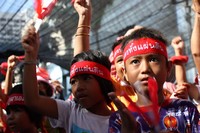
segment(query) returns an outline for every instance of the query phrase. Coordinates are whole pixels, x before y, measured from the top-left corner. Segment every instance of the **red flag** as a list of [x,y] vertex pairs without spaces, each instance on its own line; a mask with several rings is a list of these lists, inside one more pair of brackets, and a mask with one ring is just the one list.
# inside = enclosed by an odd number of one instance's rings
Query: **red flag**
[[71,0],[71,4],[73,5],[75,1],[76,0]]
[[41,24],[42,24],[42,20],[48,15],[50,14],[53,9],[53,8],[55,5],[57,1],[58,0],[52,0],[45,8],[42,2],[42,0],[35,0],[35,9],[38,16],[36,17],[38,18],[35,23],[35,26],[36,32],[38,31]]
[[8,65],[7,62],[2,62],[4,63],[1,63],[0,68],[1,72],[5,77],[6,75],[6,73]]
[[24,55],[22,56],[17,56],[17,59],[21,61],[22,60],[24,60],[25,56]]
[[41,19],[42,5],[42,0],[35,0],[34,6],[35,8],[35,10],[38,16],[37,17]]
[[155,121],[154,120],[155,124],[158,124],[159,122],[159,118],[160,120],[159,115],[159,114],[158,110],[159,112],[158,99],[158,93],[157,95],[158,87],[157,82],[155,78],[151,77],[148,78],[148,82],[149,94],[152,102],[153,108],[153,110]]
[[49,4],[48,6],[44,7],[42,1],[43,0],[35,0],[35,9],[39,19],[44,19],[44,17],[50,14],[53,9],[53,8],[55,5],[57,1],[58,0],[52,0]]

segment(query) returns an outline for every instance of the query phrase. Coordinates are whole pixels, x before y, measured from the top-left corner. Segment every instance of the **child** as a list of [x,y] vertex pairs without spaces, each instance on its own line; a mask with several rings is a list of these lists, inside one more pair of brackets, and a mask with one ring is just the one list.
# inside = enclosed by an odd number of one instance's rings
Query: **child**
[[[90,0],[81,0],[83,1],[78,0],[74,0],[74,1],[73,5],[79,16],[79,19],[77,29],[74,40],[74,55],[75,55],[83,51],[86,51],[90,49],[89,40],[90,25],[91,13],[91,5]],[[111,78],[114,85],[116,89],[116,94],[117,94],[119,99],[127,106],[129,105],[129,103],[122,95],[121,97],[122,91],[125,91],[133,101],[137,101],[137,97],[134,91],[135,90],[130,90],[129,87],[123,86],[120,83],[120,82],[123,78],[122,67],[123,61],[122,57],[122,53],[120,49],[121,43],[121,41],[119,41],[115,43],[112,49],[113,53],[113,59],[111,62],[112,64],[111,69],[114,68],[115,74],[112,74],[112,69],[111,72]],[[141,26],[136,26],[128,32],[126,34],[127,36],[131,32],[138,28],[141,28]],[[112,104],[114,110],[118,109]]]
[[9,129],[14,132],[27,133],[39,133],[39,130],[37,129],[41,128],[42,120],[42,115],[41,115],[37,113],[33,111],[35,110],[30,109],[25,105],[24,100],[22,89],[22,84],[18,84],[11,89],[9,95],[8,93],[8,98],[6,110],[7,114],[7,124]]
[[[178,132],[184,133],[185,132],[191,132],[196,133],[200,130],[198,128],[199,114],[195,105],[188,101],[180,99],[176,99],[165,101],[164,98],[162,88],[163,90],[163,84],[166,80],[167,76],[169,75],[171,66],[168,60],[166,46],[167,42],[158,31],[146,28],[142,28],[135,31],[126,39],[122,47],[123,50],[124,70],[125,77],[129,84],[133,87],[135,86],[135,90],[138,96],[138,99],[136,103],[137,107],[136,107],[131,110],[134,117],[140,126],[141,132]],[[149,91],[150,87],[148,86],[150,77],[154,77],[157,82],[158,89],[153,95],[156,100],[157,97],[157,101],[152,102],[151,92],[155,90],[157,86],[154,86],[153,90]],[[111,124],[109,129],[115,132],[119,131],[120,126],[115,119],[115,125],[110,119]],[[116,96],[114,94],[110,94],[115,103],[118,103]],[[149,110],[159,109],[155,110],[155,115],[147,115],[150,113]],[[124,113],[123,112],[123,108],[119,110],[120,113]],[[139,113],[137,106],[140,110]]]
[[70,77],[70,82],[72,86],[72,92],[75,98],[75,101],[67,101],[57,100],[46,97],[40,96],[38,93],[38,89],[36,75],[35,63],[37,58],[37,54],[39,46],[39,38],[35,31],[34,27],[30,27],[27,34],[22,39],[22,44],[25,50],[24,83],[23,81],[24,89],[24,96],[26,105],[43,114],[53,119],[50,119],[51,123],[54,127],[60,127],[65,128],[65,131],[70,133],[73,132],[82,132],[89,133],[93,132],[98,133],[104,133],[108,131],[108,123],[110,116],[111,112],[107,106],[110,102],[110,98],[106,95],[110,92],[115,91],[112,83],[110,80],[110,73],[109,71],[110,67],[110,63],[107,57],[98,51],[90,51],[81,53],[76,55],[73,59],[71,64]]

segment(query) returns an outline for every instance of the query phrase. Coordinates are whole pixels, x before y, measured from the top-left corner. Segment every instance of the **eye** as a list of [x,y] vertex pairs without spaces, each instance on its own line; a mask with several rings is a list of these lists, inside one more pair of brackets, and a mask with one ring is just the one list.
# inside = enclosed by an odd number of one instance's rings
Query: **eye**
[[123,61],[123,59],[121,55],[120,57],[116,58],[116,63],[122,63]]
[[10,114],[10,109],[6,109],[7,116],[8,115]]
[[137,59],[133,59],[133,61],[132,59],[130,63],[133,64],[139,64],[141,62]]
[[73,85],[76,83],[76,80],[72,78],[70,81],[70,84]]
[[150,60],[150,62],[159,62],[159,58],[155,57],[152,57]]

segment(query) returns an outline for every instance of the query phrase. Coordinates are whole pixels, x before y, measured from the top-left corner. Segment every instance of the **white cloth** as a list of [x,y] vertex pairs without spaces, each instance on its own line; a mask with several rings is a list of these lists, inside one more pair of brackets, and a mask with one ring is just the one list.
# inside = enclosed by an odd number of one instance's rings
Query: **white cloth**
[[54,128],[56,127],[60,127],[64,128],[67,133],[106,133],[108,132],[108,128],[109,120],[110,116],[102,116],[94,114],[90,112],[84,108],[77,104],[73,101],[66,101],[56,100],[58,108],[58,120],[49,118],[50,122],[50,123]]

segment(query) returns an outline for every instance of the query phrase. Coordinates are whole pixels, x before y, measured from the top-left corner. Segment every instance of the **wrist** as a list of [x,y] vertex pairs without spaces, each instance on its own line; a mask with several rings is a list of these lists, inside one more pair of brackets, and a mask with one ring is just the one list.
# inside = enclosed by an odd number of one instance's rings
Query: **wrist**
[[179,50],[175,50],[175,55],[178,56],[183,55],[183,54],[182,50],[178,49]]
[[25,56],[24,61],[37,61],[37,56],[29,53],[25,53]]
[[7,70],[11,72],[12,71],[15,69],[11,66],[8,66]]
[[86,25],[90,26],[90,17],[89,17],[85,15],[79,15],[79,18],[78,25]]
[[24,61],[24,65],[37,65],[37,61]]

